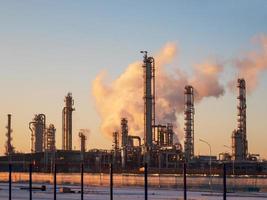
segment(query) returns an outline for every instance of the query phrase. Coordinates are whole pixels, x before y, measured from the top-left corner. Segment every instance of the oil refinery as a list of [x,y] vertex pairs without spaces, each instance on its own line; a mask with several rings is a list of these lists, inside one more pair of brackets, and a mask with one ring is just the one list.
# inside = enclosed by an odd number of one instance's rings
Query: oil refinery
[[218,156],[206,155],[196,155],[194,148],[196,142],[195,137],[194,117],[195,113],[194,102],[194,96],[195,94],[193,85],[184,85],[184,145],[174,139],[175,135],[173,124],[171,122],[163,123],[156,123],[156,112],[157,108],[156,95],[156,78],[155,73],[156,67],[156,60],[148,55],[148,51],[140,51],[143,55],[143,96],[144,122],[143,137],[128,132],[131,125],[126,117],[122,117],[117,123],[120,127],[120,130],[114,130],[113,135],[113,144],[111,149],[104,150],[100,149],[86,149],[87,136],[81,131],[76,135],[80,140],[80,150],[73,150],[72,112],[75,111],[74,107],[74,99],[71,93],[68,93],[65,98],[65,104],[62,110],[62,149],[56,148],[56,136],[57,132],[56,128],[52,123],[48,125],[46,115],[42,113],[35,115],[29,123],[29,129],[31,136],[31,153],[20,153],[16,152],[12,142],[11,114],[8,114],[7,131],[6,136],[5,155],[0,157],[1,164],[0,170],[8,170],[8,164],[12,162],[14,170],[26,170],[29,163],[33,163],[35,171],[42,172],[51,172],[55,163],[57,163],[59,172],[74,172],[79,171],[80,162],[84,163],[85,171],[96,172],[100,172],[108,170],[109,164],[113,163],[114,169],[118,172],[139,172],[146,162],[151,171],[161,173],[177,173],[181,172],[183,163],[187,162],[189,173],[203,174],[207,174],[210,167],[214,174],[218,171],[223,163],[226,163],[229,170],[233,168],[232,173],[239,174],[267,174],[267,162],[258,159],[259,154],[250,154],[248,148],[246,121],[246,80],[240,77],[237,81],[237,126],[230,137],[232,140],[232,153],[222,153]]

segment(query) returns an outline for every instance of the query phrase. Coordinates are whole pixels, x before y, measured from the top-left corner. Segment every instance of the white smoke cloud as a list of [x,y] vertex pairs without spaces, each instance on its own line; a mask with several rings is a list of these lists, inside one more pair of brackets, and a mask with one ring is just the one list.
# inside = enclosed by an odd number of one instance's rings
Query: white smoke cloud
[[[170,72],[166,70],[166,65],[172,63],[177,54],[177,46],[172,43],[168,43],[163,48],[155,57],[156,67],[156,122],[162,124],[173,123],[176,132],[180,135],[184,134],[180,131],[176,115],[182,113],[184,108],[184,94],[183,94],[185,85],[192,84],[195,88],[197,95],[196,101],[199,102],[205,97],[218,97],[224,93],[224,89],[219,83],[218,78],[222,70],[222,66],[215,62],[205,62],[207,63],[197,65],[194,69],[194,73],[192,77],[189,77],[177,67]],[[112,131],[120,129],[120,119],[125,116],[129,122],[129,129],[131,134],[139,135],[143,136],[143,77],[142,62],[136,62],[129,65],[123,73],[116,79],[108,82],[106,81],[108,77],[106,72],[103,72],[98,75],[93,82],[93,95],[95,99],[96,106],[101,118],[101,132],[108,136],[112,136]]]
[[237,78],[244,78],[246,81],[247,89],[250,94],[254,89],[255,89],[258,84],[259,80],[261,74],[267,70],[267,35],[261,35],[253,38],[253,42],[258,46],[258,49],[249,52],[239,57],[234,59],[234,66],[237,71],[238,77],[234,77],[236,78],[230,82],[229,85],[231,89],[234,89],[236,81]]

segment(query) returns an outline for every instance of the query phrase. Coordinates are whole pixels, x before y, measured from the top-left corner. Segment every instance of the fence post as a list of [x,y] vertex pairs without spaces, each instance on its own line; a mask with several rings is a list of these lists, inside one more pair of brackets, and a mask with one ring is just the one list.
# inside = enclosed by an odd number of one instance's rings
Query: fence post
[[56,195],[57,181],[57,176],[56,178],[57,174],[57,166],[55,162],[54,167],[54,200],[56,200]]
[[187,175],[186,177],[187,170],[187,166],[185,162],[183,165],[183,175],[184,189],[184,200],[187,200],[187,179],[186,181]]
[[12,166],[13,165],[9,164],[9,200],[13,199],[12,198]]
[[113,165],[111,162],[110,167],[110,200],[113,200]]
[[84,165],[85,164],[81,163],[81,200],[85,199],[83,198],[84,196]]
[[30,163],[29,166],[29,196],[30,200],[32,200],[32,163]]
[[223,167],[223,190],[224,188],[223,195],[223,200],[226,200],[227,187],[226,182],[226,165],[224,162]]
[[147,178],[148,174],[147,163],[145,163],[144,172],[145,177],[144,175],[144,180],[145,184],[144,182],[145,189],[144,187],[145,191],[145,200],[148,200],[148,176]]

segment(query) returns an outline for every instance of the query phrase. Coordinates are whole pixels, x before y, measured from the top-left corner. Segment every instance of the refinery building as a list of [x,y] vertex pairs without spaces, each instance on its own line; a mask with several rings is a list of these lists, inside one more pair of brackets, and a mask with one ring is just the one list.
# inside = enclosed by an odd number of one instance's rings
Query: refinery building
[[[62,128],[56,127],[51,123],[47,123],[46,115],[42,113],[35,115],[29,123],[29,131],[31,134],[31,153],[17,153],[12,143],[12,122],[10,113],[8,116],[5,151],[5,155],[0,157],[0,171],[8,170],[8,164],[12,162],[14,170],[21,171],[27,171],[30,163],[32,163],[35,171],[42,172],[53,172],[55,163],[59,172],[78,172],[80,169],[80,164],[84,163],[85,171],[90,172],[104,172],[108,170],[110,164],[112,163],[116,172],[134,172],[138,173],[146,162],[150,171],[165,173],[177,173],[182,172],[182,167],[183,163],[187,163],[189,173],[203,174],[207,174],[210,168],[214,173],[219,172],[223,163],[226,163],[227,169],[229,173],[238,174],[267,174],[267,162],[259,159],[259,155],[249,153],[249,143],[247,139],[246,117],[246,81],[240,77],[237,81],[237,126],[230,136],[233,143],[231,145],[232,153],[222,153],[218,156],[206,155],[196,155],[194,149],[195,143],[195,139],[194,117],[195,113],[194,104],[194,87],[190,85],[184,85],[184,145],[174,140],[175,132],[171,122],[164,124],[160,123],[156,124],[156,109],[157,103],[155,100],[156,92],[156,75],[155,77],[156,62],[154,58],[149,56],[146,51],[142,51],[143,57],[143,63],[142,68],[143,72],[144,90],[143,98],[144,102],[144,126],[143,137],[138,136],[133,133],[129,133],[130,124],[127,118],[123,117],[116,123],[120,124],[120,130],[114,130],[113,135],[113,144],[111,149],[93,149],[87,150],[86,145],[87,137],[82,131],[76,134],[80,139],[80,150],[73,150],[72,145],[73,134],[72,129],[72,112],[75,111],[74,106],[74,99],[71,93],[66,94],[64,105],[62,111]],[[60,129],[62,136],[62,149],[56,148],[56,134],[60,134]]]

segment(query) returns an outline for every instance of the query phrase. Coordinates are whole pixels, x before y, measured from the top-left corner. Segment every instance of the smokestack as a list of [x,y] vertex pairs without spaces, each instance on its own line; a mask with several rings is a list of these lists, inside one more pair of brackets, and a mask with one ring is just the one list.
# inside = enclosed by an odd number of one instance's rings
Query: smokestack
[[150,148],[151,150],[153,143],[152,139],[153,131],[153,130],[155,126],[155,65],[154,58],[152,57],[147,57],[147,51],[142,51],[140,52],[144,54],[143,64],[143,68],[144,88],[144,127],[145,145],[146,151],[145,149],[146,157],[146,161],[149,165],[150,160],[149,155]]
[[5,155],[10,155],[14,153],[14,148],[12,144],[11,143],[12,139],[11,132],[12,134],[11,123],[11,114],[6,115],[8,116],[8,123],[6,127],[7,128],[7,132],[6,134],[7,138],[6,145],[6,150]]
[[68,93],[66,97],[65,98],[65,106],[62,111],[62,149],[65,150],[72,150],[72,113],[75,109],[72,106],[74,105],[74,101],[71,93]]
[[185,129],[184,127],[185,135],[184,150],[185,156],[185,160],[187,161],[191,160],[194,156],[194,90],[192,86],[191,85],[187,85],[186,87],[185,85],[184,98],[185,109],[184,111]]
[[246,83],[244,79],[238,79],[237,84],[238,91],[238,95],[237,100],[238,98],[237,115],[237,129],[233,131],[232,140],[233,155],[235,160],[246,160],[248,155],[248,145],[246,129]]

